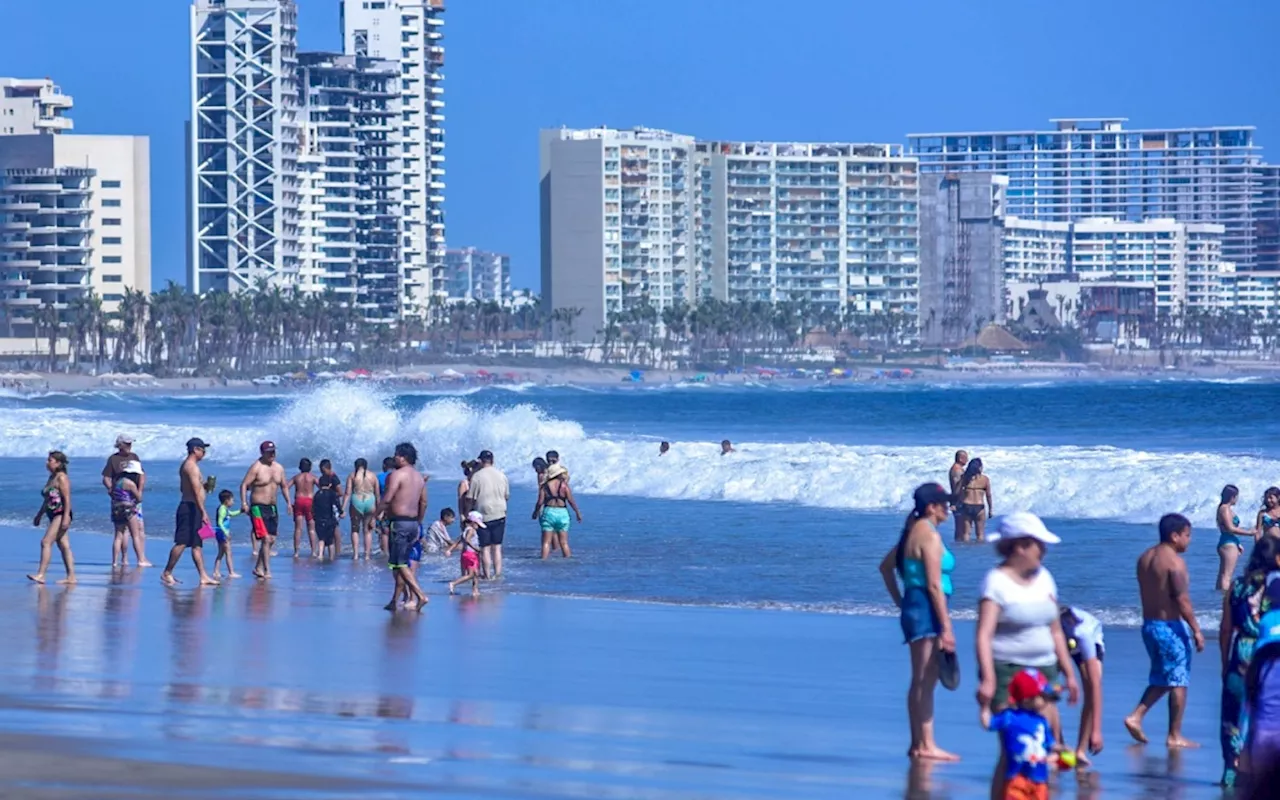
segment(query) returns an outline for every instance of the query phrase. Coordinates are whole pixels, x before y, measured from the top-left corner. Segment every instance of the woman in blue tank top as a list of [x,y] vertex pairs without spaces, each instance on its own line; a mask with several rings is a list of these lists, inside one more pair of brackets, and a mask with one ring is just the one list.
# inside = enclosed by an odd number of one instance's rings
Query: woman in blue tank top
[[910,648],[912,671],[908,700],[908,713],[911,730],[911,744],[908,754],[911,758],[952,761],[959,758],[937,746],[933,731],[934,692],[939,679],[942,653],[953,659],[956,646],[948,608],[948,598],[952,592],[951,573],[955,566],[955,558],[945,545],[937,527],[947,518],[951,496],[940,484],[921,485],[913,494],[914,508],[907,518],[897,545],[886,554],[880,569],[886,588],[900,611],[900,620],[905,639]]

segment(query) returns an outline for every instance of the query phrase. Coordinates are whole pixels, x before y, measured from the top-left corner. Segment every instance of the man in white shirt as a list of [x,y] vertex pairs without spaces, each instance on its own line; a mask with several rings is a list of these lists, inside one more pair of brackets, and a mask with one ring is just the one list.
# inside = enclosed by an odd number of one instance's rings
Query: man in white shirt
[[502,574],[502,546],[504,537],[508,503],[510,496],[508,478],[494,466],[494,455],[490,450],[483,450],[477,459],[481,466],[470,478],[468,494],[473,509],[482,515],[486,527],[478,529],[478,537],[482,553],[482,575],[487,578],[500,578]]

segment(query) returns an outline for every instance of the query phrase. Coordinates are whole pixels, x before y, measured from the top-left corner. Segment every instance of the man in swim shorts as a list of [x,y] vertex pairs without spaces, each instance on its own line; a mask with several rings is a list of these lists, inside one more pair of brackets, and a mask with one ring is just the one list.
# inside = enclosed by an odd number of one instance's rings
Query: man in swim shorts
[[180,582],[173,576],[173,572],[183,552],[189,548],[202,585],[218,585],[219,581],[211,577],[206,571],[203,561],[201,527],[211,524],[205,508],[206,493],[199,465],[210,445],[199,437],[187,440],[187,456],[179,469],[181,500],[176,511],[174,543],[166,566],[161,576],[161,581],[170,587]]
[[406,590],[411,597],[405,604],[406,608],[422,608],[429,601],[418,584],[410,566],[410,551],[419,537],[427,506],[425,477],[416,469],[417,452],[413,444],[405,442],[396,446],[394,455],[396,468],[386,479],[386,494],[382,494],[377,505],[377,513],[386,517],[391,523],[388,560],[394,579],[393,594],[385,609],[395,612],[398,596]]
[[289,488],[283,467],[276,460],[276,447],[273,441],[265,441],[260,444],[260,456],[249,468],[240,486],[242,513],[247,512],[251,521],[254,539],[258,545],[254,575],[262,580],[270,578],[270,556],[274,554],[279,519],[277,500],[279,493],[283,493],[286,508],[292,513]]
[[955,454],[954,461],[949,470],[949,482],[952,498],[951,508],[955,519],[955,541],[964,542],[968,537],[968,519],[959,513],[962,503],[960,495],[960,486],[969,458],[967,451],[958,449]]
[[1193,646],[1198,653],[1204,649],[1204,638],[1196,619],[1190,596],[1188,572],[1182,554],[1187,551],[1191,538],[1191,523],[1180,514],[1168,514],[1161,518],[1159,525],[1160,542],[1143,553],[1138,560],[1137,572],[1143,612],[1142,638],[1151,661],[1148,685],[1137,707],[1123,722],[1133,738],[1142,744],[1148,741],[1142,729],[1143,717],[1165,694],[1169,694],[1169,728],[1166,743],[1171,749],[1198,746],[1182,737],[1181,726],[1186,705]]
[[478,537],[482,552],[483,578],[500,578],[503,570],[503,546],[508,503],[510,498],[509,482],[505,474],[494,466],[494,453],[484,449],[477,458],[481,467],[470,476],[468,495],[472,508],[481,513],[485,527],[480,529]]

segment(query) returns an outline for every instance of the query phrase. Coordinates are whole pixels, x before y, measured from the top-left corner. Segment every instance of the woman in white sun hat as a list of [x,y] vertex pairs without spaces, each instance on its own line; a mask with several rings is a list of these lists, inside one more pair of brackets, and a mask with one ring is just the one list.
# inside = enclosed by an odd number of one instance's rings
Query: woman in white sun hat
[[[981,712],[998,712],[1008,704],[1008,683],[1014,675],[1026,668],[1038,669],[1052,684],[1065,685],[1070,702],[1076,703],[1079,691],[1059,617],[1058,591],[1051,573],[1042,564],[1048,545],[1060,543],[1060,538],[1049,531],[1039,517],[1029,512],[1017,512],[1001,518],[996,528],[985,537],[994,543],[1002,561],[988,572],[982,586],[976,642],[980,681],[977,697]],[[1057,709],[1051,704],[1044,713],[1056,733],[1060,731]],[[1004,772],[1002,764],[996,773],[996,780],[1003,780]]]

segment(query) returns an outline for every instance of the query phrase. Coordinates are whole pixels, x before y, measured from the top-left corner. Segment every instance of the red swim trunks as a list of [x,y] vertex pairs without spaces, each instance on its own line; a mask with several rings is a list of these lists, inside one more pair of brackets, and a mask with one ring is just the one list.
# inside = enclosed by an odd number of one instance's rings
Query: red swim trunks
[[313,510],[313,497],[296,497],[294,501],[294,508],[293,513],[295,517],[302,517],[307,521],[311,521],[314,519]]

